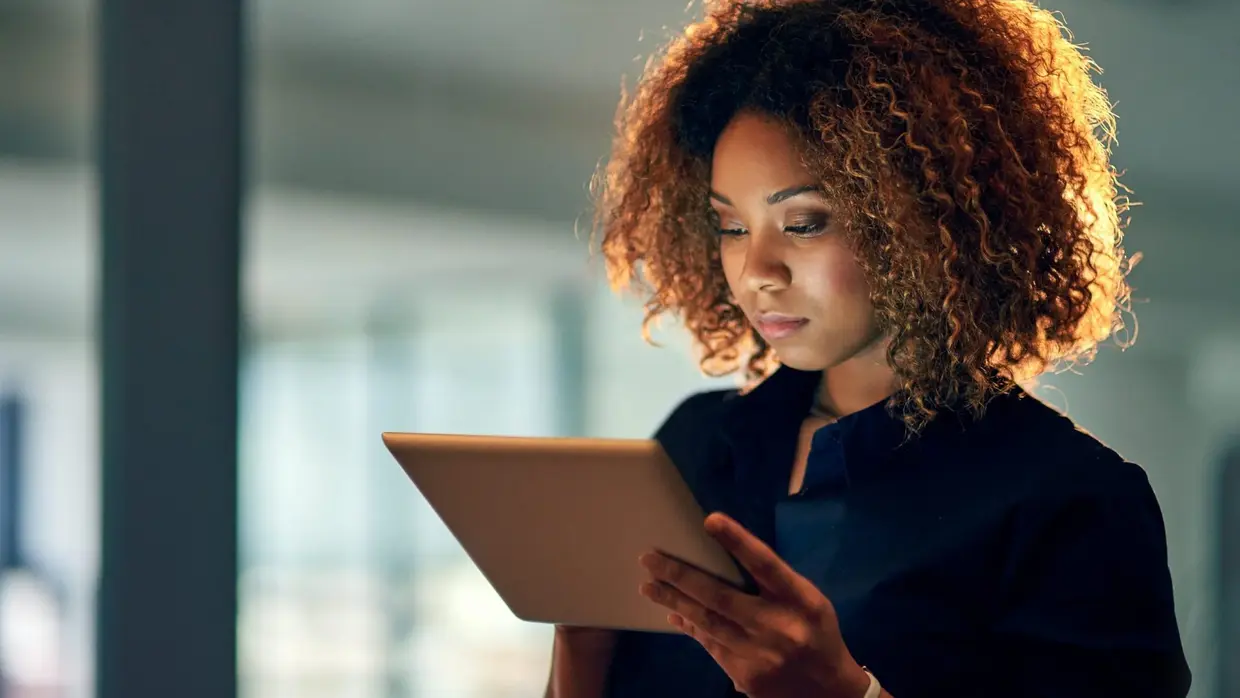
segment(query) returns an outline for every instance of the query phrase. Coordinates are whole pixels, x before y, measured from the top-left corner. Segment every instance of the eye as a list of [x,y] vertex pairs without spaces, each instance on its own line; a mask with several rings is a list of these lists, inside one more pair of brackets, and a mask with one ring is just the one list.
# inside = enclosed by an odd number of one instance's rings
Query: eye
[[738,221],[728,219],[727,223],[736,227],[725,227],[724,217],[718,211],[712,211],[709,216],[714,227],[717,235],[721,237],[732,237],[744,235],[748,232],[743,226],[737,225]]
[[816,217],[813,218],[795,221],[791,225],[786,225],[783,229],[785,233],[798,237],[814,237],[821,234],[826,231],[829,225],[829,219],[825,217]]

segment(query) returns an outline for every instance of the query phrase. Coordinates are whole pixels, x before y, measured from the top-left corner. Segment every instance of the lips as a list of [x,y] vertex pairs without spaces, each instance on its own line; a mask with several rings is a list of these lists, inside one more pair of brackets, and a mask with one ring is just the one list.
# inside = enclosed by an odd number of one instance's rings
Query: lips
[[762,313],[755,318],[755,327],[760,334],[768,340],[778,340],[789,336],[797,332],[808,323],[808,318],[772,313]]

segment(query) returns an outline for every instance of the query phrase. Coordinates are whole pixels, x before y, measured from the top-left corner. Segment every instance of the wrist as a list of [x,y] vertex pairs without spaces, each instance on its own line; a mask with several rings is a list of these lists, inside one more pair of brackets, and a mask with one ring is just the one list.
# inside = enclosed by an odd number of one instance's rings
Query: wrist
[[865,698],[871,686],[872,676],[865,668],[851,658],[840,667],[839,667],[830,680],[825,694],[826,698]]
[[555,626],[555,644],[574,654],[585,654],[606,653],[612,651],[617,641],[618,635],[615,631],[592,628],[581,628],[565,626]]

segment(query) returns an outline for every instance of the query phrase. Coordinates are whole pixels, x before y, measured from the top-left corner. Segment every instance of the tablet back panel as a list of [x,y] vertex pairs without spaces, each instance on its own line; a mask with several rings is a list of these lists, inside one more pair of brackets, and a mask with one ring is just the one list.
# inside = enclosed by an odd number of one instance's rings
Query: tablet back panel
[[732,559],[702,529],[704,514],[668,457],[655,441],[384,434],[385,444],[458,542],[516,616],[528,621],[584,626],[669,632],[666,610],[639,595],[638,586],[648,577],[637,561],[639,555],[656,548],[705,570],[738,587],[744,582]]

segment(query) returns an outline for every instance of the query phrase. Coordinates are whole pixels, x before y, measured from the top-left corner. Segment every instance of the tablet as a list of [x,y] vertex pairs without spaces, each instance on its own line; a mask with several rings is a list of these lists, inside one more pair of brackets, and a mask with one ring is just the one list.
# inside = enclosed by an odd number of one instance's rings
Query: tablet
[[736,587],[744,588],[744,577],[728,553],[703,530],[704,513],[661,446],[654,440],[616,440],[433,435],[384,433],[385,445],[494,589],[517,617],[530,622],[672,633],[666,609],[640,595],[637,589],[649,576],[638,562],[639,555],[656,549],[695,566]]

